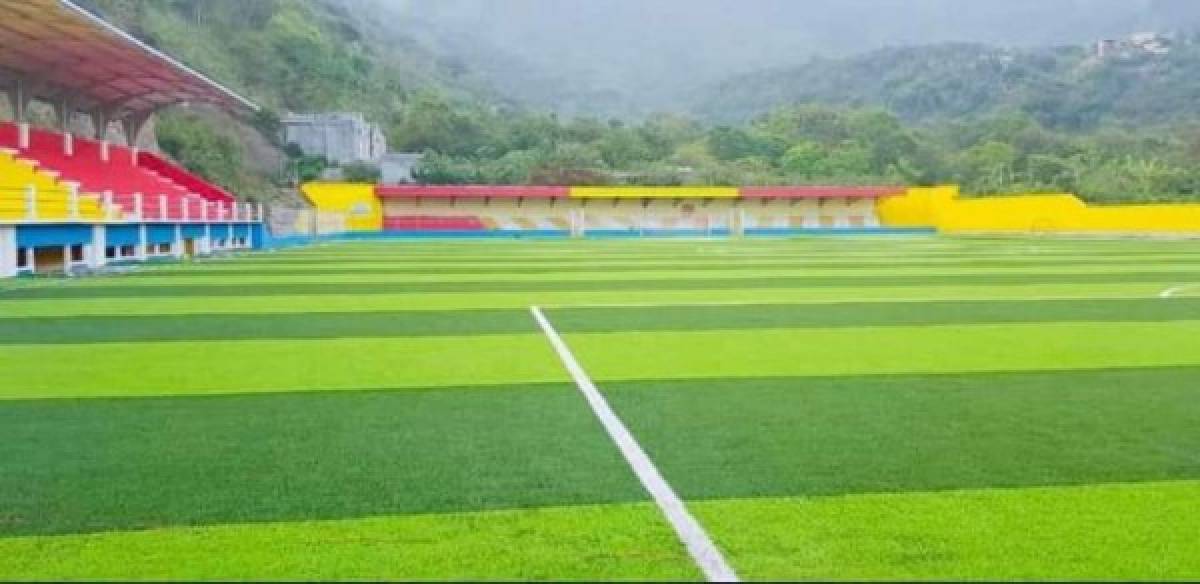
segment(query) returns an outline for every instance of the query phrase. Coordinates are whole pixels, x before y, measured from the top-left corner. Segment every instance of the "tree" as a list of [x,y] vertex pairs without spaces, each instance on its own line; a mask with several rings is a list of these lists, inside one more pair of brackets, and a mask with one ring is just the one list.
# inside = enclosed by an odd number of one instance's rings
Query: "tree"
[[791,147],[782,157],[779,165],[789,174],[809,179],[820,176],[824,169],[825,150],[819,145],[809,141],[802,141]]

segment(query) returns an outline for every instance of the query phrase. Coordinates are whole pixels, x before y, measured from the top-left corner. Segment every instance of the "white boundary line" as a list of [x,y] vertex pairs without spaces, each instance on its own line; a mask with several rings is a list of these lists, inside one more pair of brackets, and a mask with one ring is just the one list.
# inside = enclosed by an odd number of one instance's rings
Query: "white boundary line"
[[573,355],[565,342],[537,306],[530,306],[530,312],[551,344],[593,411],[645,488],[652,496],[697,565],[703,572],[707,580],[717,582],[738,582],[739,578],[701,525],[689,512],[683,502],[666,481],[649,457],[610,406]]
[[1182,285],[1164,289],[1159,295],[1160,298],[1167,299],[1174,297],[1177,293],[1196,289],[1200,289],[1200,284],[1189,284],[1187,285]]

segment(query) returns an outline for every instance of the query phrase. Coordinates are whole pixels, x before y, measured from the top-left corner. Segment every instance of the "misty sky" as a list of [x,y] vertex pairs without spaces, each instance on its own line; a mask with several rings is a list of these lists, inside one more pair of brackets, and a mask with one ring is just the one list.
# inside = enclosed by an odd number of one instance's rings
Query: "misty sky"
[[1174,2],[1200,6],[1200,0],[378,0],[388,4],[406,31],[476,57],[477,65],[505,77],[505,63],[520,70],[511,72],[514,83],[531,75],[559,79],[572,86],[619,92],[642,102],[653,96],[677,95],[688,88],[752,70],[800,63],[814,54],[833,56],[861,52],[885,46],[961,41],[1006,45],[1049,45],[1082,43],[1098,38],[1164,26],[1161,5]]

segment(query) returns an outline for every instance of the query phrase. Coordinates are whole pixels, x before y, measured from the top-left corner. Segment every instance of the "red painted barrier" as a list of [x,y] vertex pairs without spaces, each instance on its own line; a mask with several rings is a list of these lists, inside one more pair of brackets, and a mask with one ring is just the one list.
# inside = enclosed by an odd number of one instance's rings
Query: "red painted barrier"
[[139,152],[137,161],[138,165],[172,181],[210,201],[231,203],[235,200],[234,196],[218,186],[203,179],[151,152]]
[[485,230],[486,226],[480,218],[475,216],[441,216],[419,215],[404,215],[384,217],[384,229],[391,231],[478,231]]

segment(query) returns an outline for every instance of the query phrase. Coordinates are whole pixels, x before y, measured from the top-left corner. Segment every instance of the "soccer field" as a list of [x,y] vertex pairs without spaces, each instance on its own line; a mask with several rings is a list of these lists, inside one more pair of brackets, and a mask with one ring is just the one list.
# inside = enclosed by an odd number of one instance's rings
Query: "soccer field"
[[0,579],[701,579],[704,575],[608,433],[530,311],[536,306],[731,567],[744,579],[1200,579],[1200,241],[866,237],[751,240],[400,242],[344,243],[149,268],[127,275],[68,280],[27,280],[0,284]]

